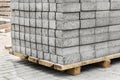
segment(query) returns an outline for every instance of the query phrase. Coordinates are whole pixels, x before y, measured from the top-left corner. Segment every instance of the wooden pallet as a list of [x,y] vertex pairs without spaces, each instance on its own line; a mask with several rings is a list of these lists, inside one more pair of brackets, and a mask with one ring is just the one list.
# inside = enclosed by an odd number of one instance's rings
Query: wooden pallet
[[6,24],[4,24],[0,25],[0,30],[5,29],[5,33],[10,32],[11,31],[10,26],[12,26],[8,23]]
[[67,65],[62,65],[54,63],[44,60],[40,60],[36,58],[28,56],[26,56],[22,54],[14,52],[13,52],[10,54],[20,57],[22,59],[26,59],[30,61],[31,62],[39,64],[44,66],[53,68],[60,71],[67,71],[67,73],[72,75],[76,75],[80,74],[81,70],[81,67],[87,65],[96,63],[100,63],[103,68],[107,68],[110,67],[111,62],[111,58],[112,59],[120,58],[120,53],[111,55],[104,57],[93,59],[85,61],[80,62]]

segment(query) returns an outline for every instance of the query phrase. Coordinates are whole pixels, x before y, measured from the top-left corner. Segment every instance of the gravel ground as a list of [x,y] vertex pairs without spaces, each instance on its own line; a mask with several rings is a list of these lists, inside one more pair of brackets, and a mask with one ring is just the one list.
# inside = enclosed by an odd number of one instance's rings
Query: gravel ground
[[100,67],[101,66],[92,65],[86,66],[82,68],[82,73],[79,75],[75,76],[69,75],[63,72],[58,71],[42,66],[29,62],[25,60],[21,60],[17,57],[10,55],[8,51],[4,49],[4,46],[7,45],[11,44],[10,37],[10,33],[0,33],[0,44],[1,42],[0,47],[0,80],[120,80],[120,61],[119,59],[112,61],[112,64],[110,68],[105,69]]

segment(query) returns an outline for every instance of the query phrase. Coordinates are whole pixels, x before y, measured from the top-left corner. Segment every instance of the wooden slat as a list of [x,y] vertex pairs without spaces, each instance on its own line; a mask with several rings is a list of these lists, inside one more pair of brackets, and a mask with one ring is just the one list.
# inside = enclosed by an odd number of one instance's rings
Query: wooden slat
[[11,12],[10,9],[10,0],[0,0],[0,16],[4,16],[3,17],[5,16],[10,17]]
[[38,63],[38,64],[48,67],[53,67],[54,65],[54,63],[47,61],[43,60],[39,60]]
[[21,58],[22,59],[26,59],[28,57],[24,55],[23,54],[14,52],[13,55],[14,55]]
[[110,55],[105,58],[111,59],[120,58],[120,53],[118,53],[116,54]]
[[8,23],[9,24],[4,24],[0,25],[0,29],[10,28],[8,27],[12,26]]
[[29,61],[34,63],[38,63],[38,59],[33,57],[28,57],[28,59]]

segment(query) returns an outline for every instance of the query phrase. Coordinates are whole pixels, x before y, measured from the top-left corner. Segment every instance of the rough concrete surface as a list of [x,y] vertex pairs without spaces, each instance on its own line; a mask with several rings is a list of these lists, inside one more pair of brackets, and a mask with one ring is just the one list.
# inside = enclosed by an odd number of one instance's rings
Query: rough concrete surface
[[82,73],[79,75],[75,76],[69,75],[64,72],[57,71],[49,68],[32,63],[25,60],[21,60],[17,57],[13,56],[7,53],[9,52],[3,48],[5,47],[3,46],[11,44],[10,43],[10,33],[0,33],[0,44],[1,42],[0,47],[0,80],[120,80],[120,62],[119,58],[118,60],[113,60],[112,63],[111,67],[106,69],[99,67],[101,66],[92,65],[86,66],[82,68]]

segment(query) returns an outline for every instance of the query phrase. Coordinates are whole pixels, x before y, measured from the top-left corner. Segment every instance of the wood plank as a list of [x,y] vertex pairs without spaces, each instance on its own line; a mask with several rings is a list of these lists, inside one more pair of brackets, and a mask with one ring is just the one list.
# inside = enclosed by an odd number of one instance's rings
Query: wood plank
[[4,29],[9,27],[12,26],[8,23],[6,24],[4,24],[0,25],[0,29]]
[[14,55],[22,59],[26,59],[28,57],[24,55],[23,54],[14,52],[13,55]]
[[38,64],[48,67],[53,67],[54,65],[54,63],[47,61],[43,60],[39,60],[38,63]]
[[28,61],[35,63],[38,63],[38,59],[33,57],[28,57]]
[[120,58],[120,53],[118,53],[116,54],[110,55],[105,58],[111,59]]

